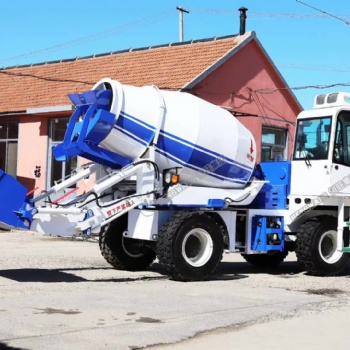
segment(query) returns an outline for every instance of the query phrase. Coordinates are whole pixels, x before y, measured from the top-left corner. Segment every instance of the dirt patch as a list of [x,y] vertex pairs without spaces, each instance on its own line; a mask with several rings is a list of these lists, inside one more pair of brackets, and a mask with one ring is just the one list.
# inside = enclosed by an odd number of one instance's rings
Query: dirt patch
[[161,320],[148,317],[140,317],[140,318],[136,320],[136,322],[149,323],[162,323],[162,321]]
[[47,308],[43,309],[35,309],[41,311],[36,313],[49,314],[61,314],[70,315],[82,313],[80,311],[76,310],[69,309],[69,310],[58,309],[50,308]]
[[308,293],[308,294],[319,295],[324,295],[332,297],[334,297],[340,294],[344,294],[345,292],[339,289],[325,288],[322,289],[308,289],[304,291]]

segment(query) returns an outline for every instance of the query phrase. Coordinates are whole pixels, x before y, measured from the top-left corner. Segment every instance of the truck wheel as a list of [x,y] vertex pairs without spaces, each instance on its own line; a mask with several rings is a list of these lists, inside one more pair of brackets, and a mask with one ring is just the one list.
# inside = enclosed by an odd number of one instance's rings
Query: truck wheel
[[273,251],[269,251],[269,252],[262,254],[242,254],[242,256],[246,261],[252,265],[257,267],[268,268],[275,267],[284,261],[284,260],[288,254],[288,252]]
[[155,260],[156,256],[155,252],[149,247],[142,245],[142,241],[135,239],[123,237],[123,233],[127,228],[127,215],[124,215],[117,219],[110,224],[105,229],[100,232],[99,241],[100,250],[102,255],[108,263],[118,270],[139,271],[147,269],[154,260]]
[[[312,275],[321,276],[329,276],[341,274],[348,265],[348,254],[336,251],[337,223],[337,218],[328,216],[317,218],[311,218],[300,227],[297,233],[296,244],[296,254],[298,261],[305,270]],[[345,236],[345,241],[348,241],[348,237]]]
[[163,226],[159,232],[158,237],[156,250],[159,262],[166,273],[176,280],[189,281],[203,280],[215,271],[222,258],[224,246],[223,232],[217,222],[212,218],[204,213],[188,212],[173,215]]

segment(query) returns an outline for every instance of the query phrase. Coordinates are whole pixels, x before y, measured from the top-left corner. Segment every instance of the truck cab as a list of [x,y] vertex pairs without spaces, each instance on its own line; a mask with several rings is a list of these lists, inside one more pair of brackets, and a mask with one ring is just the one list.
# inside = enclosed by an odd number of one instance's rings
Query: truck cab
[[314,109],[310,111],[304,111],[298,116],[292,164],[291,190],[292,196],[314,196],[329,197],[343,195],[350,195],[350,177],[348,177],[350,168],[350,93],[337,92],[339,93],[325,94],[316,96],[314,103]]

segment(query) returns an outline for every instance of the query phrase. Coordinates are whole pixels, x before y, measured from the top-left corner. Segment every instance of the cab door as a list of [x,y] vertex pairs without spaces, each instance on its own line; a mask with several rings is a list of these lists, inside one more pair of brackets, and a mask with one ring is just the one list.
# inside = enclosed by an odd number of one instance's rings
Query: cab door
[[350,111],[346,110],[343,110],[338,113],[334,141],[332,158],[331,173],[331,178],[329,190],[329,195],[344,194],[350,196]]
[[331,116],[317,116],[298,120],[296,137],[293,156],[291,184],[291,194],[301,196],[318,196],[323,194],[330,186],[330,170],[331,158],[329,145],[330,145],[331,126],[332,120]]

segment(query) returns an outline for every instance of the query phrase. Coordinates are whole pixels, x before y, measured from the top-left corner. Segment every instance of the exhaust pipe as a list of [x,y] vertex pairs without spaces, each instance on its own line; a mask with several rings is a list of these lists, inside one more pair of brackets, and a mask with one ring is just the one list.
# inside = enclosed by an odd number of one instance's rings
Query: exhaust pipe
[[239,8],[240,14],[240,26],[239,35],[244,35],[246,31],[246,20],[247,16],[246,13],[248,10],[248,9],[244,7],[240,7],[242,8]]

